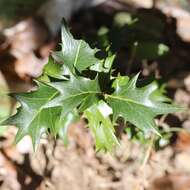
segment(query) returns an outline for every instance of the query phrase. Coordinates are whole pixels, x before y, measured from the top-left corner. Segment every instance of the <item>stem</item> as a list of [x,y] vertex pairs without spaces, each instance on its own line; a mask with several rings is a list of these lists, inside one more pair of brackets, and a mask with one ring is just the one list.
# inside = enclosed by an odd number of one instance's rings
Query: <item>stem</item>
[[141,168],[141,169],[145,170],[144,169],[150,157],[150,155],[154,141],[155,135],[153,134],[151,138],[150,143],[147,149],[143,162]]
[[149,160],[153,145],[155,136],[154,133],[151,138],[150,143],[146,151],[144,159],[142,164],[140,168],[140,170],[142,173],[142,188],[143,190],[145,189],[146,179],[146,170],[145,168]]
[[157,4],[157,0],[153,0],[152,4],[152,8],[155,9]]
[[190,133],[190,131],[187,129],[180,128],[174,127],[167,129],[164,131],[168,133],[173,132],[183,132]]
[[131,52],[130,59],[129,57],[128,65],[127,69],[126,74],[129,75],[131,71],[132,65],[134,61],[135,56],[137,47],[138,46],[138,42],[135,42],[133,45]]

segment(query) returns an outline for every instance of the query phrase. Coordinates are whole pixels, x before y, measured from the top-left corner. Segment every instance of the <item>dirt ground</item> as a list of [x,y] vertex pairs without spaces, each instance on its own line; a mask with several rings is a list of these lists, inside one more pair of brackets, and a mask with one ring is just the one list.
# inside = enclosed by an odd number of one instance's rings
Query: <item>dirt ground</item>
[[[120,142],[122,144],[111,153],[95,152],[94,145],[94,141],[91,134],[85,126],[84,120],[79,122],[70,127],[68,136],[69,142],[68,146],[64,145],[61,139],[56,140],[50,136],[44,136],[36,153],[34,153],[32,147],[31,142],[29,137],[25,137],[19,144],[14,145],[14,139],[17,129],[13,126],[6,129],[1,128],[0,133],[0,189],[3,190],[190,190],[190,132],[190,86],[190,13],[175,3],[171,6],[160,3],[158,7],[164,15],[174,17],[176,21],[175,26],[176,30],[168,34],[167,39],[172,44],[171,53],[164,59],[152,61],[151,63],[145,61],[139,66],[133,68],[131,72],[136,72],[136,70],[141,70],[143,76],[149,76],[153,73],[157,76],[166,78],[168,94],[178,104],[187,108],[184,112],[164,116],[157,119],[157,123],[168,131],[172,128],[176,130],[170,134],[169,142],[162,141],[163,147],[157,150],[154,147],[152,141],[144,144],[134,140],[130,141],[127,134],[122,134]],[[8,99],[4,94],[9,91],[26,91],[34,87],[31,82],[32,78],[38,76],[47,60],[49,54],[56,46],[59,40],[57,38],[47,43],[46,31],[31,19],[27,19],[18,25],[7,32],[8,40],[0,36],[0,89],[2,93],[2,97],[0,101],[0,113],[7,114],[16,103],[12,100]],[[96,20],[91,12],[96,12],[104,10],[108,15],[113,13],[115,10],[128,9],[127,1],[122,1],[122,3],[116,4],[110,3],[102,5],[85,13],[75,15],[71,20],[71,23],[74,33],[83,31],[86,24],[92,23],[87,33],[95,28]],[[136,0],[133,5],[136,9],[140,7],[150,8],[149,0],[143,5]]]

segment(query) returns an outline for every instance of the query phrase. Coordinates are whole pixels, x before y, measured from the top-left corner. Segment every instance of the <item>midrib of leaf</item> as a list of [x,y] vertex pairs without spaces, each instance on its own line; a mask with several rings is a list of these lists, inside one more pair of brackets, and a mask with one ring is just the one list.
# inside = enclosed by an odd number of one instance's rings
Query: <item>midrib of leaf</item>
[[120,96],[115,96],[106,94],[105,96],[106,98],[109,97],[110,98],[119,100],[128,102],[132,103],[146,107],[149,107],[145,105],[140,103],[140,102],[135,101],[131,99],[122,97]]
[[[40,108],[39,109],[36,113],[36,115],[35,113],[32,119],[28,125],[29,127],[31,125],[34,120],[38,115],[38,113],[39,115],[43,108],[43,106]],[[52,99],[60,92],[56,91],[51,97],[47,99],[46,103],[44,105],[46,104]],[[22,130],[21,129],[21,131],[22,131]]]
[[65,100],[78,96],[88,94],[98,94],[102,92],[94,91],[89,91],[87,92],[83,92],[73,95],[70,96],[64,99]]
[[[138,102],[131,99],[120,97],[122,96],[115,96],[106,94],[105,97],[109,97],[110,98],[119,100],[133,103],[139,105],[143,106],[144,107],[149,107],[147,106],[146,106],[142,104],[141,104]],[[156,134],[160,136],[160,133],[153,127],[155,126],[151,126],[151,127],[155,132]],[[139,110],[136,110],[136,112],[140,115],[143,113],[139,112]]]
[[[72,95],[64,99],[65,100],[75,97],[86,94],[97,94],[101,92],[95,91],[87,91],[89,92],[84,92],[74,95]],[[40,112],[41,112],[44,107],[45,106],[42,106],[36,113],[32,119],[28,126],[32,125],[31,124]],[[57,90],[51,97],[47,99],[46,103],[44,105],[45,105],[59,93]]]
[[90,91],[86,92],[82,91],[82,92],[77,94],[71,95],[63,99],[62,101],[67,101],[65,100],[71,99],[75,97],[87,94],[101,94],[101,92],[97,91]]
[[[67,100],[71,98],[86,94],[97,94],[101,92],[93,91],[87,91],[89,92],[84,92],[74,95],[72,95],[64,99],[65,100]],[[43,105],[36,113],[29,124],[27,125],[30,126],[34,120],[42,110],[44,107]],[[56,92],[49,98],[48,99],[44,105],[46,104],[58,94],[58,91]],[[48,107],[47,109],[49,109]]]
[[81,45],[82,41],[81,39],[77,48],[77,51],[75,56],[74,65],[76,67],[77,62],[79,55]]
[[[68,97],[62,100],[65,101],[74,97],[75,97],[87,94],[97,94],[102,92],[96,91],[87,91],[89,92],[80,91],[82,92],[74,95],[71,95]],[[60,119],[61,121],[61,116]]]

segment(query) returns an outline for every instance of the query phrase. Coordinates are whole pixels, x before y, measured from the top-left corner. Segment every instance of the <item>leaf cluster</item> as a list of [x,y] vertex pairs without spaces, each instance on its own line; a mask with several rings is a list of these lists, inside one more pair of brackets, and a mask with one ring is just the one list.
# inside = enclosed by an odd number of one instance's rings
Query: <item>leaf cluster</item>
[[159,115],[178,111],[180,109],[171,103],[161,92],[156,82],[153,82],[143,87],[137,87],[138,74],[131,78],[127,76],[113,75],[113,70],[112,68],[116,55],[111,53],[108,47],[105,52],[103,58],[98,58],[101,51],[97,49],[92,49],[85,41],[74,39],[65,21],[63,21],[62,32],[62,38],[61,51],[55,52],[49,57],[49,62],[44,66],[42,76],[35,81],[38,87],[37,90],[27,93],[12,94],[21,105],[18,109],[16,114],[4,121],[4,125],[15,125],[19,128],[16,137],[16,142],[20,141],[25,135],[30,135],[35,150],[43,133],[49,133],[63,137],[65,142],[67,142],[66,136],[68,128],[72,122],[81,116],[87,120],[88,126],[95,140],[96,150],[103,150],[110,151],[114,146],[119,144],[119,140],[116,136],[115,132],[118,126],[118,119],[122,118],[125,123],[128,122],[145,133],[153,132],[159,134],[159,131],[153,119]]

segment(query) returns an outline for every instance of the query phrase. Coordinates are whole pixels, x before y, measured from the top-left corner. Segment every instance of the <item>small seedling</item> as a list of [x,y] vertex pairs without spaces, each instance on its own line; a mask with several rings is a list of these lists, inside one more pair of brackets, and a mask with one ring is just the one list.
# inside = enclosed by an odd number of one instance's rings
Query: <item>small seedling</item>
[[35,82],[38,87],[36,91],[25,93],[11,94],[20,104],[16,114],[4,121],[4,125],[14,125],[19,128],[16,137],[16,142],[20,141],[25,135],[31,136],[32,141],[35,151],[39,143],[43,133],[51,133],[55,136],[60,135],[65,138],[69,126],[79,115],[86,119],[89,127],[94,137],[96,146],[96,150],[103,150],[110,151],[114,146],[119,144],[119,141],[115,134],[115,130],[118,126],[118,118],[122,118],[124,122],[128,122],[139,129],[143,132],[153,132],[159,135],[159,131],[153,119],[159,115],[175,112],[179,110],[180,108],[170,103],[166,97],[161,92],[156,82],[153,82],[143,87],[137,87],[138,74],[130,78],[127,76],[122,76],[118,73],[113,72],[113,65],[116,55],[109,52],[109,47],[107,50],[107,56],[103,58],[97,58],[97,54],[100,50],[91,48],[85,41],[74,39],[69,30],[65,20],[62,27],[62,50],[54,53],[50,56],[49,61],[45,66],[43,70],[43,74]]

